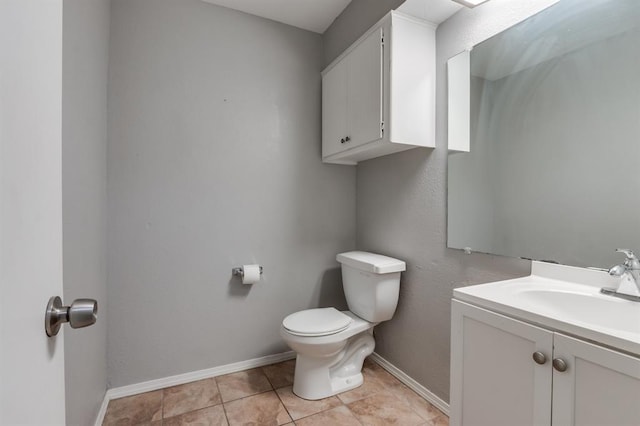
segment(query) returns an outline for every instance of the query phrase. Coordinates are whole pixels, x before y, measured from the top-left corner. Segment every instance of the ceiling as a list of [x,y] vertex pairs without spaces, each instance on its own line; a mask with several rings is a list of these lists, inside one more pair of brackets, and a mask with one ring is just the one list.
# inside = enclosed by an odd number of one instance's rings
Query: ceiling
[[[351,0],[201,0],[206,2],[233,9],[276,21],[321,34],[326,30],[340,13],[347,7]],[[405,13],[414,15],[438,24],[442,22],[462,7],[451,0],[408,0],[398,8]]]
[[269,19],[287,24],[317,33],[323,33],[330,25],[333,21],[345,8],[349,4],[351,0],[203,0],[203,1],[233,9]]
[[445,21],[463,7],[458,3],[451,0],[406,0],[397,10],[407,14],[419,17],[435,24],[439,24]]

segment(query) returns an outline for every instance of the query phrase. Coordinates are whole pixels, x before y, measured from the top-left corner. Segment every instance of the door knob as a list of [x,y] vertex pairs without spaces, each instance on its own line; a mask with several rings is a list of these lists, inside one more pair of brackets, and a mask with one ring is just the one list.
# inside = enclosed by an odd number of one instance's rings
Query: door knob
[[47,307],[45,317],[45,329],[47,336],[51,337],[57,335],[62,324],[68,322],[72,328],[80,328],[89,326],[95,323],[97,319],[97,315],[98,305],[96,300],[90,299],[77,299],[69,306],[63,306],[61,298],[58,295],[50,298]]
[[555,358],[552,363],[553,367],[558,371],[560,372],[564,372],[566,371],[568,367],[567,362],[560,358]]
[[546,357],[543,352],[537,351],[533,353],[532,357],[534,361],[538,364],[542,365],[546,363]]

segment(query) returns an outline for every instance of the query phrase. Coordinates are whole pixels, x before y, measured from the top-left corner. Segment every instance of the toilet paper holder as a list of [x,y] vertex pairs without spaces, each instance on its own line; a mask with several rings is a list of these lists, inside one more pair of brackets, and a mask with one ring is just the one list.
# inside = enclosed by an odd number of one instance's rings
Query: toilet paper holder
[[[237,276],[244,277],[244,271],[243,267],[236,267],[232,269],[232,275]],[[263,267],[261,266],[259,266],[260,274],[264,273],[263,272]]]

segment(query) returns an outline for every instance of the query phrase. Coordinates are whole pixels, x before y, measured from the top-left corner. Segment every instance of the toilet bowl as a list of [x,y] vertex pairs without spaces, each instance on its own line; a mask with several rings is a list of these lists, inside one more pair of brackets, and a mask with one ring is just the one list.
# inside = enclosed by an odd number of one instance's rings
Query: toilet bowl
[[390,319],[394,313],[398,302],[400,274],[406,267],[403,261],[371,253],[355,251],[337,255],[337,259],[342,265],[343,284],[348,305],[351,310],[341,312],[334,308],[309,309],[291,314],[283,320],[280,333],[284,341],[297,353],[293,392],[301,398],[312,400],[322,399],[360,386],[363,382],[361,370],[365,358],[372,353],[375,347],[373,328],[380,322]]
[[[349,311],[341,312],[333,308],[328,308],[350,320],[348,325],[336,333],[329,328],[324,334],[306,335],[302,332],[288,329],[283,325],[281,329],[281,336],[289,346],[297,353],[293,391],[297,395],[305,399],[314,400],[325,398],[332,395],[352,389],[361,385],[363,381],[361,372],[364,359],[373,352],[375,344],[372,334],[373,327],[377,324],[365,321]],[[306,313],[313,314],[326,312],[326,309],[313,309],[296,313]]]

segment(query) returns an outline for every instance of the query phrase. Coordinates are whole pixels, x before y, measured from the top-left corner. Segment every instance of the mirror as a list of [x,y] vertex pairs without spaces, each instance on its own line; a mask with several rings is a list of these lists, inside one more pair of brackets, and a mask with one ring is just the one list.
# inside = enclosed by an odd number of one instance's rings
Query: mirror
[[469,152],[450,152],[448,160],[448,246],[501,255],[551,261],[582,267],[609,267],[624,259],[613,251],[620,246],[640,252],[640,0],[562,0],[549,8],[473,48],[470,55],[470,95]]

